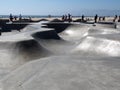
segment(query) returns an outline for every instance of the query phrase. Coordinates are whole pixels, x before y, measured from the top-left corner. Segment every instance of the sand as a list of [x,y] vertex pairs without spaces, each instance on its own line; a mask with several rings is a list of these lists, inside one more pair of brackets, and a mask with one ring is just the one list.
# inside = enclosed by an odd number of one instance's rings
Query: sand
[[64,22],[51,22],[49,21],[42,21],[34,23],[30,23],[20,30],[21,32],[17,30],[13,30],[10,32],[4,32],[0,38],[0,90],[119,90],[120,86],[120,28],[120,24],[116,22],[116,29],[115,27],[115,23],[107,23],[111,21],[99,23],[90,23],[70,22],[72,23]]

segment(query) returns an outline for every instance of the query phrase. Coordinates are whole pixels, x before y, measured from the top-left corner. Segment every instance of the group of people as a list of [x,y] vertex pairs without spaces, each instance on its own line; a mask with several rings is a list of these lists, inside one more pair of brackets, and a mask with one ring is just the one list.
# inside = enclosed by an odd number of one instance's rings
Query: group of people
[[[99,16],[96,14],[94,18],[95,24],[98,20],[98,18],[99,18],[99,21],[101,21],[101,18],[104,22],[105,20],[105,16],[102,17],[97,17]],[[113,21],[113,22],[117,22],[116,21],[120,22],[120,16],[115,15]]]
[[63,15],[62,17],[62,21],[66,21],[71,22],[72,20],[72,15],[70,14],[66,15]]
[[[11,13],[9,17],[10,21],[17,20],[18,17],[17,16],[13,16]],[[22,15],[20,13],[19,18],[19,20],[22,20]]]
[[105,21],[105,16],[101,17],[99,17],[99,21],[103,21],[101,20]]

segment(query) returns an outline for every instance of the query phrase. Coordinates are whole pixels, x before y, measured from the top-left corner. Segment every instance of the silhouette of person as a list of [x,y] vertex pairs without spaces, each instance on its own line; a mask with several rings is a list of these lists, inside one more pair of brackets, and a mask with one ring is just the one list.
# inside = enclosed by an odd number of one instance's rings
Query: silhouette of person
[[13,22],[13,17],[11,13],[9,17],[11,22],[12,20]]
[[94,18],[96,24],[98,17],[97,13]]
[[120,15],[118,21],[119,23],[120,21]]
[[65,16],[63,14],[62,19],[63,22],[65,20]]
[[117,19],[117,17],[119,16],[115,15],[115,19]]
[[22,15],[20,13],[19,18],[20,22],[22,19]]
[[68,14],[68,22],[71,22],[72,21],[71,14]]
[[103,21],[105,21],[105,15],[103,18]]
[[99,17],[99,21],[101,21],[101,18],[103,17]]
[[82,15],[82,21],[84,21],[84,15]]
[[113,20],[113,22],[115,22],[117,18],[117,16],[116,14]]

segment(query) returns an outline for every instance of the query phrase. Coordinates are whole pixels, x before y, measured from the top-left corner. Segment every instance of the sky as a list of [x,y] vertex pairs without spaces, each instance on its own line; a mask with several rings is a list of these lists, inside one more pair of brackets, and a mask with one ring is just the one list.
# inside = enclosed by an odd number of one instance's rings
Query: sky
[[97,13],[103,15],[111,15],[120,14],[120,0],[0,0],[0,15],[9,15],[11,13],[17,15],[17,14],[32,15],[60,15],[70,13],[73,15],[78,15],[78,16],[83,14],[88,15],[93,15]]

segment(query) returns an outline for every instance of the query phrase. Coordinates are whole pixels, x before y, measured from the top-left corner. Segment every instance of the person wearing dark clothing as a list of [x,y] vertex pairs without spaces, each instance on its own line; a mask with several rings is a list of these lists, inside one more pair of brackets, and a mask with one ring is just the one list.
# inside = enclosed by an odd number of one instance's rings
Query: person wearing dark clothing
[[116,14],[113,20],[113,22],[115,22],[118,16]]
[[101,21],[101,18],[103,17],[99,17],[99,21]]
[[82,21],[84,21],[84,15],[82,15]]
[[117,19],[117,17],[119,16],[115,15],[115,19]]
[[11,22],[12,20],[13,22],[13,17],[11,13],[9,17]]
[[94,18],[96,24],[98,17],[97,13]]
[[120,15],[118,21],[119,23],[120,21]]
[[70,14],[68,14],[68,22],[71,22],[72,20],[72,15]]
[[65,20],[65,16],[63,14],[62,19],[63,22]]
[[103,18],[103,21],[105,21],[105,15]]
[[22,15],[20,13],[19,18],[20,22],[22,19]]

